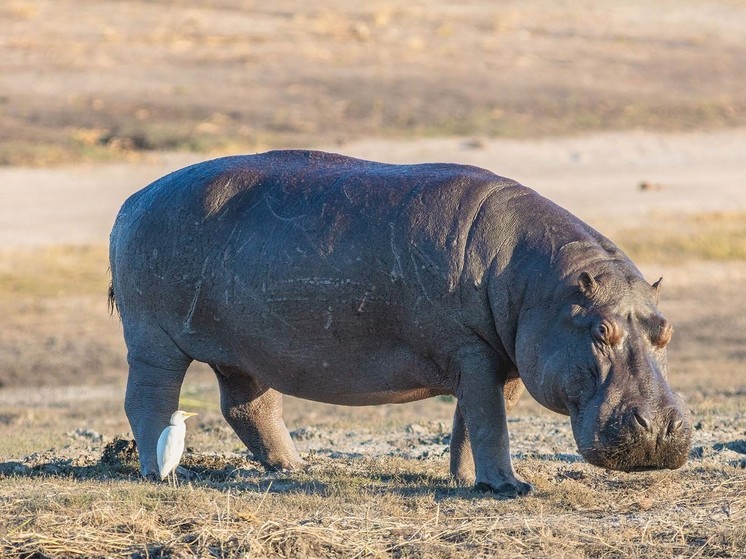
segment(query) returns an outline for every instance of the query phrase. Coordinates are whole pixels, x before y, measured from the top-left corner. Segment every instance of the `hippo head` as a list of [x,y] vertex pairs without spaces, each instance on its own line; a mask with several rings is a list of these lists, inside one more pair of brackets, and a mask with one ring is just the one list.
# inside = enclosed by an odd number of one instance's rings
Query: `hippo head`
[[672,391],[667,381],[666,348],[674,329],[657,309],[660,280],[651,286],[637,273],[622,274],[617,266],[572,274],[553,296],[548,304],[526,310],[526,321],[520,324],[516,346],[518,366],[527,389],[539,402],[556,411],[570,415],[573,433],[580,452],[589,463],[609,469],[630,471],[681,467],[687,460],[690,446],[691,432],[686,408],[680,397]]

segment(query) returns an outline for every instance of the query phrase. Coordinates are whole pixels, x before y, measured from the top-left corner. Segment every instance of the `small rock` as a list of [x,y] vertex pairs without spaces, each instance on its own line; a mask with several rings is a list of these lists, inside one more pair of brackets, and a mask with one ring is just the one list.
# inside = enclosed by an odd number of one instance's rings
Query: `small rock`
[[728,449],[741,454],[746,454],[746,440],[734,440],[725,444]]
[[463,141],[461,146],[465,149],[483,149],[486,145],[484,139],[474,138]]
[[417,423],[413,423],[405,427],[405,432],[409,434],[425,434],[429,432],[427,428]]
[[56,475],[60,473],[61,471],[60,467],[54,464],[45,464],[47,465],[43,465],[41,469],[45,473],[52,475]]
[[689,454],[689,458],[692,459],[702,459],[705,453],[705,450],[703,446],[695,446],[697,447],[692,447]]
[[31,469],[27,466],[19,463],[19,464],[15,465],[12,470],[12,473],[16,475],[27,475],[30,473]]
[[78,439],[89,439],[93,442],[102,442],[104,436],[93,430],[85,428],[79,428],[74,431],[66,433],[67,436]]
[[318,439],[322,437],[321,431],[314,427],[302,427],[290,432],[291,439],[292,438],[300,441],[305,440]]
[[666,187],[660,183],[656,183],[649,181],[641,181],[639,184],[639,189],[642,191],[658,191],[662,190]]

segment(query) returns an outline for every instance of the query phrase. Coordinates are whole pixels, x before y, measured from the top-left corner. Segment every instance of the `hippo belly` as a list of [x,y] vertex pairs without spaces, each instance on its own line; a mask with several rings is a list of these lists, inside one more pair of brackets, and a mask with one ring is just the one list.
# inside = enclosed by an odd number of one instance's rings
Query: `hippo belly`
[[[432,345],[433,340],[448,339],[447,347],[456,342],[461,327],[456,316],[447,316],[453,303],[439,298],[438,308],[426,301],[420,283],[392,275],[385,260],[393,257],[388,243],[376,258],[369,254],[377,248],[371,242],[365,259],[380,262],[378,271],[361,265],[340,246],[335,257],[304,267],[296,261],[291,265],[281,258],[267,257],[244,245],[223,254],[221,275],[213,279],[210,285],[194,291],[188,310],[174,313],[177,319],[171,330],[174,340],[191,358],[221,367],[242,370],[281,393],[334,404],[359,405],[405,402],[456,391],[447,374],[447,355]],[[364,230],[358,239],[342,239],[339,244],[355,247],[365,242],[370,233]],[[283,239],[297,254],[301,240],[289,235]],[[271,270],[271,273],[242,274],[245,269]]]

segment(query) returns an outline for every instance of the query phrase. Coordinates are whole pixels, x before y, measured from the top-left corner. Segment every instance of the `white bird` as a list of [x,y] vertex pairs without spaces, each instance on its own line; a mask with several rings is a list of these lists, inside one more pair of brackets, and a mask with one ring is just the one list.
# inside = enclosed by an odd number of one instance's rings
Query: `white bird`
[[199,414],[177,410],[171,416],[170,421],[170,425],[164,429],[159,438],[157,446],[157,459],[161,481],[172,474],[174,486],[176,484],[176,469],[181,459],[184,449],[184,444],[186,431],[186,427],[184,421],[188,418]]

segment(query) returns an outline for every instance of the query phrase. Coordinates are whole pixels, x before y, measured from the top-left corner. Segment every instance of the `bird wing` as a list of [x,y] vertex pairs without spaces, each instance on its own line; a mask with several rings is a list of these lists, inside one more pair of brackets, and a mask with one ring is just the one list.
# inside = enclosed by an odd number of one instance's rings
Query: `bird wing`
[[185,428],[180,426],[169,426],[164,429],[159,438],[157,448],[157,460],[161,479],[165,479],[178,465],[182,456],[184,448]]

